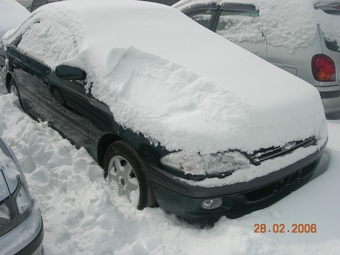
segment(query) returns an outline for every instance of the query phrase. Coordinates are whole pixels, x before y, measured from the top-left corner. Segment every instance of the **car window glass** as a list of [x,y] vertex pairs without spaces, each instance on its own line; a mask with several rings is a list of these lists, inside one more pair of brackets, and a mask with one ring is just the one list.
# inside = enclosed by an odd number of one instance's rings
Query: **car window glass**
[[[340,18],[340,3],[323,3],[321,2],[315,5],[314,4],[314,9],[318,10],[322,10],[322,11],[324,15],[322,17],[320,13],[318,13],[320,16],[319,21],[321,30],[325,39],[325,43],[327,48],[332,51],[340,52],[340,47],[339,32],[338,25],[334,24],[339,24]],[[328,22],[326,21],[329,20]]]
[[331,41],[327,39],[325,39],[325,42],[326,46],[329,50],[334,51],[340,52],[340,45],[337,41],[333,40],[335,41]]
[[230,9],[232,10],[222,10],[218,21],[216,29],[216,33],[217,33],[226,38],[232,41],[237,42],[247,41],[250,42],[255,42],[263,39],[261,30],[260,21],[258,17],[260,13],[256,10],[239,10],[241,9],[236,10]]
[[203,26],[207,28],[209,28],[211,27],[211,23],[213,19],[212,20],[214,12],[214,11],[210,9],[206,10],[204,10],[198,11],[187,15],[191,18]]

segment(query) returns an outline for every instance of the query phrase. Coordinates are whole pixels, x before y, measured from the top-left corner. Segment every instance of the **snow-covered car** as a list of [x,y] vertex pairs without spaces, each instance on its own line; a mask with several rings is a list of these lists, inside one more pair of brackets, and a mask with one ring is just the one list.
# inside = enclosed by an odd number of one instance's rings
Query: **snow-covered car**
[[323,102],[326,114],[340,112],[340,26],[340,0],[298,0],[267,1],[263,0],[182,0],[172,6],[187,15],[200,24],[284,70],[306,81],[318,89]]
[[1,0],[0,3],[0,79],[3,79],[4,74],[4,70],[3,69],[5,65],[5,61],[3,51],[1,44],[1,39],[4,34],[9,30],[21,24],[29,15],[29,11],[16,1],[14,0]]
[[77,1],[64,1],[39,7],[17,30],[6,34],[3,40],[6,50],[7,64],[6,85],[9,91],[17,93],[23,109],[34,118],[46,121],[78,147],[85,147],[103,169],[108,181],[116,185],[118,194],[123,195],[139,209],[158,205],[165,210],[186,219],[217,218],[221,216],[236,217],[265,206],[276,201],[306,183],[318,167],[327,141],[327,127],[322,104],[318,91],[307,83],[285,72],[197,24],[182,13],[168,6],[140,1],[83,1],[80,6]]
[[8,146],[7,146],[0,137],[0,248],[1,246],[0,254],[4,255],[21,254],[30,254],[39,255],[43,254],[43,247],[42,243],[44,234],[43,223],[40,210],[35,200],[31,198],[30,192],[26,180],[19,164],[15,156]]

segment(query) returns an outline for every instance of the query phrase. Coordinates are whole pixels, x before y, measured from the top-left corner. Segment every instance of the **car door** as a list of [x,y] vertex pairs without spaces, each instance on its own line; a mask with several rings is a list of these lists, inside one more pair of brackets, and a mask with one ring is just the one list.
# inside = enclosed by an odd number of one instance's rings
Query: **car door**
[[50,68],[43,64],[39,61],[27,55],[19,49],[20,41],[20,37],[16,43],[9,46],[6,51],[10,64],[12,75],[18,89],[23,107],[24,107],[25,111],[32,115],[36,118],[40,118],[42,113],[40,108],[39,101],[40,90],[41,80],[45,77],[50,73]]
[[84,81],[78,80],[64,80],[60,79],[52,72],[42,80],[40,91],[40,106],[45,109],[43,119],[48,121],[51,126],[56,129],[65,137],[78,147],[84,147],[89,150],[88,123],[89,123],[88,114],[88,110],[89,98],[84,87],[85,85]]

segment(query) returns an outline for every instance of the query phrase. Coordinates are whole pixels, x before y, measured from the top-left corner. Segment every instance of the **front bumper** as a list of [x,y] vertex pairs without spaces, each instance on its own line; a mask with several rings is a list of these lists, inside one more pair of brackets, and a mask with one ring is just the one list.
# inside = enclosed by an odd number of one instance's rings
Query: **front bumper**
[[[273,172],[265,176],[259,177],[247,182],[237,183],[235,184],[209,188],[190,185],[186,182],[181,181],[173,175],[152,165],[145,163],[150,181],[156,198],[161,208],[182,218],[189,220],[202,220],[217,219],[224,215],[230,218],[237,218],[253,211],[267,207],[281,199],[308,182],[312,178],[314,174],[319,174],[327,168],[330,154],[324,147],[322,149],[295,163],[278,171]],[[219,208],[211,210],[203,210],[201,207],[202,201],[213,198],[222,198],[223,202]]]

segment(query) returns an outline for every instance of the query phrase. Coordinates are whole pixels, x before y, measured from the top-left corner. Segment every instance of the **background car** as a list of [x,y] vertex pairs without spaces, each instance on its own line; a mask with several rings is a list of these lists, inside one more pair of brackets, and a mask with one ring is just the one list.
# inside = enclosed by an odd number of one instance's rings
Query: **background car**
[[305,0],[297,2],[293,0],[280,2],[274,1],[263,1],[255,0],[239,1],[225,0],[221,1],[191,0],[183,0],[172,6],[180,10],[200,24],[286,71],[301,78],[314,86],[319,90],[324,106],[326,115],[340,111],[340,29],[336,24],[340,24],[340,1],[320,1],[314,4],[315,1]]
[[1,43],[1,39],[4,34],[9,30],[16,27],[22,23],[29,15],[30,14],[28,10],[16,1],[14,0],[4,0],[0,1],[0,79],[4,79],[4,73],[5,71],[3,69],[5,65],[5,61],[4,57],[3,48]]
[[[318,168],[327,142],[327,127],[321,101],[317,90],[302,80],[290,75],[243,49],[200,26],[180,12],[168,6],[140,1],[82,1],[81,7],[77,1],[63,1],[40,6],[18,29],[2,38],[6,48],[6,87],[17,94],[23,109],[34,118],[47,122],[78,147],[85,147],[103,169],[109,183],[115,185],[116,191],[139,209],[158,205],[166,211],[190,220],[215,219],[224,215],[236,217],[271,204],[308,182]],[[266,80],[261,78],[271,72]]]
[[0,40],[5,33],[5,32],[21,24],[29,15],[29,11],[15,0],[2,0],[0,3]]
[[42,243],[44,234],[43,223],[39,207],[37,203],[31,196],[26,180],[19,164],[16,158],[10,149],[0,137],[0,240],[1,254],[5,255],[20,254],[31,254],[38,255],[43,254],[43,247]]
[[[51,3],[58,1],[63,1],[61,0],[27,0],[31,3],[30,6],[30,10],[31,12],[35,10],[41,6],[46,4]],[[169,5],[173,5],[175,3],[179,1],[177,0],[145,0],[143,1],[147,1],[159,3]]]

